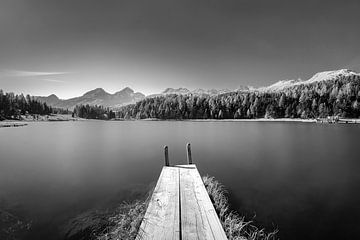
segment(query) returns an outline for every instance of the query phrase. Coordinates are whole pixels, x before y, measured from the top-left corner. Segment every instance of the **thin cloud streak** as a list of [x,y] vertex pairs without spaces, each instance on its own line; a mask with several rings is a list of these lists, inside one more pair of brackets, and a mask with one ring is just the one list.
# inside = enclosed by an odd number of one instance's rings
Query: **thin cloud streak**
[[2,70],[0,73],[2,76],[15,77],[30,77],[43,76],[47,76],[60,75],[69,74],[69,72],[47,72],[29,71],[28,71],[10,70]]
[[60,83],[65,83],[65,81],[53,79],[41,79],[41,80],[49,82]]

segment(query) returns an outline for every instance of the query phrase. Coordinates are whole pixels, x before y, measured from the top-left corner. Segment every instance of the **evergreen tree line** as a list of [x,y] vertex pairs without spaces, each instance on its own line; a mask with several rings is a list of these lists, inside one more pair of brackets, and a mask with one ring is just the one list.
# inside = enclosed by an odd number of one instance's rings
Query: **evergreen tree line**
[[55,114],[72,114],[72,111],[68,110],[70,109],[66,109],[60,108],[52,107],[52,113]]
[[53,112],[52,108],[46,104],[38,101],[29,95],[24,96],[23,94],[17,95],[13,93],[5,93],[0,88],[0,120],[9,119],[20,119],[20,115],[31,114],[39,114],[44,115],[49,114]]
[[323,118],[329,116],[334,116],[356,118],[360,118],[360,76],[353,75],[349,77],[340,77],[334,80],[316,82],[309,84],[303,84],[290,87],[280,91],[267,92],[257,91],[249,91],[235,92],[212,96],[206,95],[170,95],[147,98],[134,104],[119,108],[118,117],[128,119],[143,119],[148,118],[171,119],[239,119],[266,118]]
[[96,106],[84,105],[77,105],[74,109],[73,113],[73,117],[77,117],[89,119],[100,119],[105,120],[115,118],[115,112],[114,112],[108,108],[104,108],[103,106],[99,106],[95,105]]

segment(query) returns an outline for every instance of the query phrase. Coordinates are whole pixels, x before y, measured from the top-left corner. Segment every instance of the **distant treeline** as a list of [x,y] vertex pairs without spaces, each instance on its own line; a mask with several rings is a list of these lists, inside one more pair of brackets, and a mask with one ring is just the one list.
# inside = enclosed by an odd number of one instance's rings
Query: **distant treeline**
[[313,118],[333,116],[356,118],[360,117],[360,76],[353,75],[349,77],[341,77],[335,80],[315,82],[310,84],[304,84],[293,86],[277,92],[245,91],[212,96],[206,95],[170,95],[147,98],[134,104],[122,107],[117,114],[119,118],[132,119],[158,118],[161,119],[239,119],[264,118]]
[[[24,96],[23,94],[17,95],[13,93],[4,93],[0,88],[0,120],[9,119],[20,119],[20,115],[31,114],[39,114],[43,115],[53,113],[54,109],[53,109],[44,103],[39,102],[29,95]],[[61,110],[56,110],[59,111]]]
[[89,119],[103,119],[103,120],[115,118],[115,112],[114,112],[108,108],[103,108],[105,107],[94,105],[96,106],[84,105],[77,105],[74,109],[73,113],[73,117],[77,117]]

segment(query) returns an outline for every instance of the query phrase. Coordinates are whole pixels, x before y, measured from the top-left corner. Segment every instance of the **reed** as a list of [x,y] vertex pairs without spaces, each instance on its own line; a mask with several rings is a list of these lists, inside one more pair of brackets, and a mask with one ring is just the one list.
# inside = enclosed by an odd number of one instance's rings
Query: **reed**
[[146,211],[149,200],[149,197],[144,200],[137,200],[130,203],[128,202],[124,202],[114,209],[104,210],[94,210],[83,213],[72,219],[63,229],[64,235],[64,239],[69,240],[119,240],[117,239],[126,240],[135,239],[140,227],[140,225]]
[[229,201],[228,202],[227,192],[224,186],[217,180],[213,177],[205,176],[201,179],[203,179],[204,184],[212,202],[221,222],[227,236],[228,240],[274,240],[278,239],[277,234],[278,230],[274,230],[268,233],[264,228],[260,228],[254,225],[252,220],[246,221],[244,216],[240,216],[237,212],[230,210]]
[[140,225],[146,211],[148,200],[143,201],[136,201],[132,203],[123,203],[119,208],[119,212],[108,218],[109,223],[107,227],[98,235],[97,240],[103,240],[124,239],[126,240],[131,239],[135,239],[137,234],[139,230]]

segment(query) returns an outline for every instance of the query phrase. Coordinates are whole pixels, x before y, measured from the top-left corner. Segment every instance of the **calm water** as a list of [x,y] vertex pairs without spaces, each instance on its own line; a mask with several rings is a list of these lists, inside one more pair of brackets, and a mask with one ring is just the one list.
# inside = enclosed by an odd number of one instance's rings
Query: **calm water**
[[163,165],[163,145],[169,145],[170,163],[179,164],[186,162],[185,147],[186,142],[192,142],[193,159],[201,173],[214,176],[228,187],[231,195],[231,203],[234,209],[250,218],[256,215],[256,223],[269,228],[279,228],[279,239],[358,239],[357,227],[360,223],[360,125],[324,125],[300,123],[212,122],[116,122],[90,121],[88,122],[55,122],[33,123],[25,127],[0,129],[0,202],[12,205],[20,212],[33,220],[34,227],[28,239],[50,239],[50,232],[56,239],[57,226],[73,216],[88,209],[132,198],[135,192],[146,191],[150,183],[156,181]]

